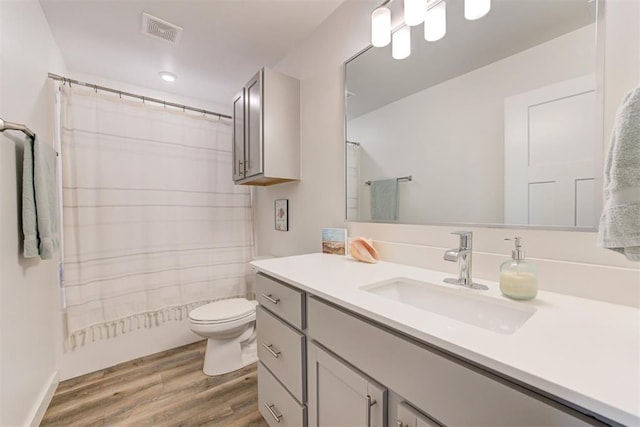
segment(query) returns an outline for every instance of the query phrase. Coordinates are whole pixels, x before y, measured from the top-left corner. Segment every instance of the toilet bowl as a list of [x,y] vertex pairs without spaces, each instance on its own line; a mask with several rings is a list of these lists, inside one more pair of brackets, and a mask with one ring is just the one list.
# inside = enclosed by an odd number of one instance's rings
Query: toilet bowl
[[203,368],[205,374],[211,376],[219,375],[234,371],[257,361],[257,349],[255,328],[256,310],[257,302],[248,300],[244,298],[236,298],[232,299],[221,300],[198,307],[189,313],[189,320],[191,331],[207,339],[207,344]]

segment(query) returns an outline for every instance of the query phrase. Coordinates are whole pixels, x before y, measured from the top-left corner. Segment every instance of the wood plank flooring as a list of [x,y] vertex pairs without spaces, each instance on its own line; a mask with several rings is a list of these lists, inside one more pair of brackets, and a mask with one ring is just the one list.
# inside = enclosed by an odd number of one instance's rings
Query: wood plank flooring
[[104,370],[61,382],[43,419],[41,426],[171,426],[268,427],[266,423],[257,410],[257,373],[255,364],[235,372],[215,377],[208,377],[201,371],[207,341],[200,342],[126,362]]

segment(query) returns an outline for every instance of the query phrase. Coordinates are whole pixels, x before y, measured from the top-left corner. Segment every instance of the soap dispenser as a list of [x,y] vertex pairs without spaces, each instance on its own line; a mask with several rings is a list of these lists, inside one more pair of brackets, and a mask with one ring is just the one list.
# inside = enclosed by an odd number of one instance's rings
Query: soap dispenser
[[[515,250],[512,251],[512,259],[503,262],[500,267],[500,290],[507,297],[520,300],[527,300],[535,298],[537,294],[537,269],[533,264],[525,260],[525,253],[521,245],[522,237],[514,237],[515,243]],[[508,241],[513,239],[504,239]]]

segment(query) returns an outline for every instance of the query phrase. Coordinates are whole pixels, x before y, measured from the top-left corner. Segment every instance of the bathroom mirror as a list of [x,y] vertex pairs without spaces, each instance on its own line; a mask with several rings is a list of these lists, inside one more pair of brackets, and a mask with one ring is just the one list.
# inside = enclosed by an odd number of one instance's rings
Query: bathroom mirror
[[462,0],[450,0],[446,2],[447,33],[440,41],[426,42],[423,35],[423,25],[411,27],[411,55],[403,60],[392,59],[391,45],[381,48],[370,47],[345,64],[346,128],[346,202],[347,220],[423,224],[478,224],[554,228],[593,229],[600,212],[600,194],[602,174],[602,112],[597,84],[596,26],[597,6],[595,0],[493,0],[491,12],[477,21],[465,21]]

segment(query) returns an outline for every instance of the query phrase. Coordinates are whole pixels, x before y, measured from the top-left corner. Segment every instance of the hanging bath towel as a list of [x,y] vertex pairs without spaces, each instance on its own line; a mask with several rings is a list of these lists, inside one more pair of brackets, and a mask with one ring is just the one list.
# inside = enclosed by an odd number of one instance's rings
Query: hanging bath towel
[[397,179],[393,178],[394,179],[376,180],[371,182],[371,219],[375,221],[398,221],[398,184]]
[[610,249],[623,254],[631,261],[640,261],[640,87],[635,89],[625,96],[617,114],[604,173],[604,207],[599,226],[598,246]]
[[22,207],[22,216],[24,240],[24,249],[23,253],[25,258],[40,256],[41,259],[51,259],[55,250],[59,248],[57,195],[56,182],[56,154],[52,147],[47,144],[39,142],[37,138],[33,141],[28,138],[24,145]]

